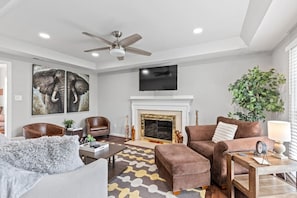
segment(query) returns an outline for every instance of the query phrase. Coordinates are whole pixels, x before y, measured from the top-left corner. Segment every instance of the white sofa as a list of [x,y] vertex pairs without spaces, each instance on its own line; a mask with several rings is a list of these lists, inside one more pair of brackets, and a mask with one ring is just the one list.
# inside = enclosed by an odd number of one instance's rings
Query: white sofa
[[69,172],[60,174],[49,175],[45,176],[30,190],[21,196],[21,198],[70,198],[90,198],[94,197],[107,198],[107,192],[108,180],[107,182],[108,175],[108,171],[107,160],[103,159],[99,159],[74,171]]
[[108,164],[106,159],[99,159],[85,166],[79,156],[79,147],[78,136],[58,136],[44,137],[33,139],[21,140],[24,138],[12,138],[18,141],[11,141],[0,133],[0,197],[19,198],[90,198],[95,197],[106,198],[108,193]]

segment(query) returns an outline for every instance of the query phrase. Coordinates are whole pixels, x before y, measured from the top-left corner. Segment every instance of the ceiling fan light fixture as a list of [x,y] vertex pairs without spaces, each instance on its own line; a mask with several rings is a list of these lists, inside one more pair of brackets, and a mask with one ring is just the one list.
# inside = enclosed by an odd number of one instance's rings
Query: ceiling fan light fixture
[[86,32],[82,32],[82,34],[103,42],[108,45],[108,46],[84,50],[84,52],[94,52],[106,50],[109,50],[110,55],[117,58],[120,61],[125,59],[125,56],[126,52],[140,55],[149,56],[151,55],[151,52],[129,46],[142,39],[141,35],[140,35],[136,33],[124,38],[125,39],[120,39],[121,35],[123,34],[119,31],[114,31],[111,33],[116,39],[116,40],[112,42],[100,36],[97,36]]
[[124,47],[123,49],[120,45],[119,47],[115,47],[110,49],[110,54],[115,57],[121,57],[125,56],[125,52]]

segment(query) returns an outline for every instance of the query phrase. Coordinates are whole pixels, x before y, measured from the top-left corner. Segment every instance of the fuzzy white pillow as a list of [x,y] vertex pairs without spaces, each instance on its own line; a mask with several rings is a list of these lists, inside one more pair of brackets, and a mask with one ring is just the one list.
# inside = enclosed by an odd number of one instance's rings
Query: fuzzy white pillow
[[231,140],[234,138],[236,130],[237,130],[238,126],[233,124],[223,123],[225,122],[219,122],[216,128],[214,135],[212,139],[212,141],[216,143],[220,141]]
[[13,141],[0,147],[0,160],[3,160],[16,167],[30,171],[44,173],[53,174],[66,172],[74,170],[84,165],[82,161],[79,156],[79,145],[78,136],[53,136],[49,137],[45,136],[44,137],[19,141]]

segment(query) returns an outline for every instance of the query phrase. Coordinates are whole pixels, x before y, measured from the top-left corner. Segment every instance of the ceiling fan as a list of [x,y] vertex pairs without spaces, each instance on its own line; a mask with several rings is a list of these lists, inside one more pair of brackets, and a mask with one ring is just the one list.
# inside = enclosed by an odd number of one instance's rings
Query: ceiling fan
[[152,52],[145,51],[141,49],[135,48],[130,46],[142,38],[139,34],[134,34],[125,38],[121,40],[118,39],[122,36],[122,32],[118,31],[113,31],[111,34],[117,39],[113,42],[105,39],[105,38],[91,34],[86,32],[81,33],[85,35],[99,40],[105,43],[110,46],[96,48],[83,51],[86,52],[91,52],[105,50],[109,50],[110,54],[113,56],[117,57],[118,60],[124,60],[125,53],[128,52],[141,55],[150,56]]

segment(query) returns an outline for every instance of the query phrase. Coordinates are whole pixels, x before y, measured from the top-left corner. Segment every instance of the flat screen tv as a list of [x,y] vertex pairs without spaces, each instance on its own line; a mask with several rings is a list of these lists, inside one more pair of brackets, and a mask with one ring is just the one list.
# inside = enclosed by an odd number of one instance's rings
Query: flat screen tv
[[148,68],[143,68],[139,69],[139,90],[142,91],[147,91],[168,90],[177,90],[177,65],[169,65],[171,66],[167,66]]

